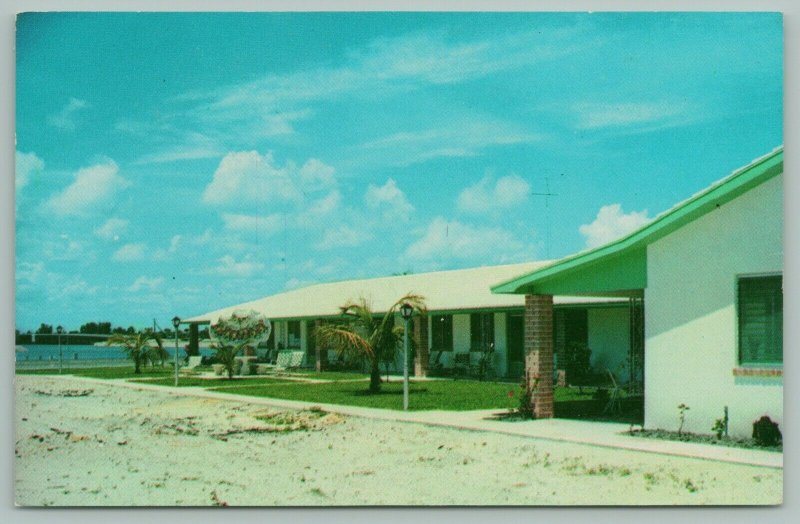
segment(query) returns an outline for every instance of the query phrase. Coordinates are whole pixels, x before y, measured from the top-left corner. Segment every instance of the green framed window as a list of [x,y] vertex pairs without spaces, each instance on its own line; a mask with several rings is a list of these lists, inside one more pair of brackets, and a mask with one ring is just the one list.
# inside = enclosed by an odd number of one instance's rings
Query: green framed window
[[453,319],[452,315],[435,315],[431,317],[432,351],[453,351]]
[[470,326],[471,342],[470,351],[482,352],[488,350],[490,346],[494,344],[494,317],[493,313],[472,313],[470,316]]
[[739,349],[739,364],[744,365],[783,365],[783,308],[782,275],[768,276],[739,277],[737,285],[738,337]]

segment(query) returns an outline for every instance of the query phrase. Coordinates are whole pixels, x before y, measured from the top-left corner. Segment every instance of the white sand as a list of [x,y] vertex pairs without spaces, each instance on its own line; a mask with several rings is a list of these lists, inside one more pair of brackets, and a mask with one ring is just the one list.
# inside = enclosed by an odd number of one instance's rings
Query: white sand
[[[491,433],[328,415],[322,417],[233,401],[203,399],[37,376],[16,376],[16,501],[20,505],[88,506],[121,505],[210,505],[216,502],[234,506],[311,505],[495,505],[634,504],[779,504],[782,500],[782,470],[555,442]],[[310,426],[308,430],[269,432],[270,428],[282,427],[281,420],[261,421],[253,415],[276,414],[296,421],[299,417]],[[246,428],[254,432],[223,434]]]

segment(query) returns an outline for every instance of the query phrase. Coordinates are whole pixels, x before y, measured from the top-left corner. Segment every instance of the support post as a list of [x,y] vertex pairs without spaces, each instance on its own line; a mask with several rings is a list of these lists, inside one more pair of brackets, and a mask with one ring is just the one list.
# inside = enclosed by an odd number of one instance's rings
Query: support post
[[414,373],[416,377],[426,377],[429,369],[429,351],[428,328],[428,315],[419,314],[413,318],[413,338],[416,349],[416,355],[414,361]]
[[189,324],[189,335],[188,354],[191,356],[196,356],[200,354],[199,349],[199,327],[197,323]]
[[310,337],[313,342],[315,349],[315,370],[318,372],[322,372],[327,362],[327,350],[323,350],[318,342],[316,335],[318,330],[322,324],[321,320],[318,319],[314,321],[313,330],[313,337]]
[[525,295],[525,370],[528,386],[531,390],[535,418],[552,418],[554,414],[553,385],[553,299],[552,295]]

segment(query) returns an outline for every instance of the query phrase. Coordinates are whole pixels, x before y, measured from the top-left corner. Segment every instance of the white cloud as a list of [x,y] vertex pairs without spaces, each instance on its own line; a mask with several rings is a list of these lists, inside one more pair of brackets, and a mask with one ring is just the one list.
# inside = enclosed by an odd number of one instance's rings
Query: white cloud
[[145,243],[129,243],[118,249],[112,256],[112,260],[120,262],[124,262],[139,261],[145,259],[146,247]]
[[154,291],[162,284],[164,279],[160,277],[149,278],[145,276],[139,276],[127,289],[128,291],[133,292],[137,292],[143,290]]
[[531,132],[527,129],[515,124],[481,115],[471,114],[464,116],[450,118],[445,126],[426,129],[400,132],[364,143],[359,146],[359,152],[362,157],[370,157],[374,160],[399,166],[405,166],[439,157],[466,157],[475,156],[488,147],[537,142],[543,139],[543,135]]
[[76,298],[96,295],[99,286],[93,286],[75,274],[66,275],[49,271],[45,267],[44,263],[40,262],[31,263],[18,261],[15,274],[17,299],[20,304],[29,301],[20,299],[24,296],[35,296],[46,302],[52,302],[64,300],[68,301]]
[[118,192],[131,185],[126,179],[118,175],[118,165],[110,159],[105,162],[80,169],[76,174],[74,181],[62,191],[52,197],[46,202],[45,206],[58,215],[65,215],[86,216],[110,204]]
[[420,239],[413,243],[407,248],[405,253],[409,258],[426,260],[447,259],[481,259],[485,261],[495,263],[509,261],[531,251],[523,243],[516,239],[510,232],[498,227],[484,227],[467,225],[457,221],[449,221],[441,217],[436,217],[430,223]]
[[250,277],[264,269],[264,264],[259,262],[250,260],[246,257],[243,261],[237,262],[231,255],[226,255],[219,259],[220,264],[213,269],[213,272],[225,276],[241,277],[242,278]]
[[324,250],[345,247],[352,247],[357,246],[372,238],[371,234],[365,231],[346,225],[340,225],[327,229],[324,234],[322,240],[316,245],[317,249]]
[[684,102],[657,101],[659,102],[590,103],[579,103],[572,106],[577,119],[577,127],[581,129],[591,129],[613,127],[624,127],[645,124],[658,124],[660,128],[666,125],[678,125],[694,120],[697,115],[691,116],[690,107]]
[[651,220],[647,215],[647,210],[625,214],[620,204],[613,204],[601,207],[593,223],[581,225],[578,230],[586,239],[586,246],[590,248],[597,247],[615,240],[639,228]]
[[310,159],[299,170],[293,162],[289,161],[282,167],[276,165],[271,151],[263,156],[256,151],[230,152],[222,159],[213,176],[213,180],[206,188],[203,194],[203,199],[206,203],[218,205],[250,203],[295,203],[301,201],[304,192],[313,192],[330,186],[335,183],[333,168],[316,159]]
[[119,235],[129,226],[129,221],[125,219],[114,218],[110,218],[101,226],[94,230],[94,234],[102,239],[111,241],[111,240],[115,241],[119,240]]
[[399,219],[407,222],[414,211],[414,207],[409,203],[403,191],[399,189],[396,183],[393,179],[389,178],[383,186],[369,185],[364,198],[367,208],[380,212],[383,220],[392,220]]
[[48,124],[57,128],[71,131],[76,129],[76,123],[75,121],[77,113],[89,107],[89,105],[86,101],[75,98],[70,98],[67,104],[58,112],[48,117]]
[[334,190],[325,196],[309,204],[305,210],[298,213],[294,219],[295,225],[302,227],[309,227],[318,225],[320,221],[329,217],[340,210],[342,195],[338,190]]
[[15,187],[17,194],[24,187],[28,185],[32,176],[40,175],[43,170],[45,165],[43,160],[38,157],[35,153],[23,153],[16,150],[15,155],[16,170]]
[[530,186],[524,179],[516,175],[510,175],[499,178],[494,184],[490,176],[485,177],[476,184],[465,188],[459,195],[457,202],[458,209],[463,212],[480,214],[498,210],[508,209],[524,203],[528,197]]
[[176,253],[183,242],[183,236],[176,234],[171,238],[169,247],[166,249],[160,248],[155,251],[153,258],[160,261],[169,259],[171,254],[172,255]]
[[335,177],[335,169],[319,160],[315,159],[309,159],[301,168],[299,174],[302,187],[310,189],[322,189],[333,186],[336,182]]
[[250,232],[268,235],[275,234],[283,229],[284,221],[284,215],[277,213],[264,216],[224,213],[223,212],[222,217],[225,229],[233,231]]

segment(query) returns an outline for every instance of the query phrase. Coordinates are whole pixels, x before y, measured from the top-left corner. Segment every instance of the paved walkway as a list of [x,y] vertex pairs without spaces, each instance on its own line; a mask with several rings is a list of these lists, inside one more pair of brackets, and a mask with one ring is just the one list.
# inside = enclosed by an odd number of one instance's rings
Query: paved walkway
[[327,411],[352,416],[374,419],[415,423],[476,431],[488,431],[532,438],[653,453],[783,469],[783,454],[769,451],[635,437],[626,434],[631,426],[627,424],[561,419],[550,419],[523,421],[509,421],[496,418],[505,413],[502,409],[463,411],[399,411],[362,407],[235,395],[211,391],[196,387],[182,387],[178,389],[140,383],[72,376],[59,377],[55,378],[92,382],[133,389],[157,391],[177,396],[191,396],[293,409],[305,409],[311,406],[318,406]]

